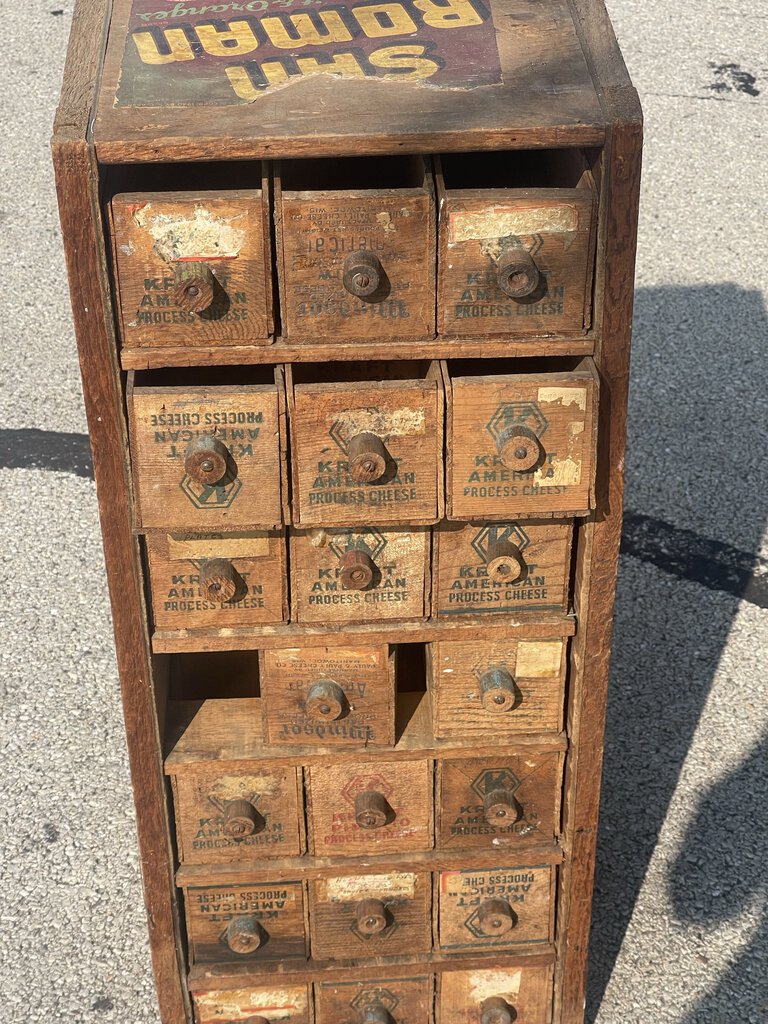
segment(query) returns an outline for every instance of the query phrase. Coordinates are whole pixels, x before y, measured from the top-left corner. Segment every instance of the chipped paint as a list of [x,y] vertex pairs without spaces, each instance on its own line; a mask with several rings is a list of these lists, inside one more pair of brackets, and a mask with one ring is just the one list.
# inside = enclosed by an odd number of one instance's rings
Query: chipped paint
[[308,1003],[306,986],[299,986],[290,988],[262,989],[247,989],[198,992],[193,995],[200,1024],[217,1024],[222,1021],[230,1022],[245,1021],[255,1014],[261,1015],[268,1011],[270,1020],[280,1020],[304,1015],[307,1009]]
[[257,797],[262,798],[275,799],[281,795],[283,779],[265,772],[261,774],[235,775],[222,775],[206,787],[209,798],[215,803],[238,799],[252,800]]
[[215,534],[191,536],[167,534],[169,560],[196,560],[208,558],[254,558],[267,557],[270,552],[268,534],[257,535],[251,534],[240,535]]
[[380,898],[397,898],[414,899],[418,876],[413,873],[394,872],[389,874],[338,877],[318,880],[317,884],[318,898],[324,902],[349,902],[371,897]]
[[385,233],[395,232],[395,225],[392,221],[391,216],[389,212],[384,211],[376,214],[376,221]]
[[537,395],[539,403],[559,403],[564,406],[575,405],[582,411],[586,411],[587,393],[587,389],[580,387],[543,387],[538,389]]
[[371,432],[385,440],[390,437],[421,435],[425,433],[425,410],[421,408],[406,408],[392,410],[369,408],[345,411],[341,417],[334,415],[329,421],[329,428],[334,421],[340,423],[343,427],[347,437],[350,438],[361,432]]
[[485,999],[499,996],[509,1000],[516,1000],[520,992],[522,976],[522,971],[518,969],[505,971],[493,970],[469,972],[469,1004],[478,1004]]
[[509,235],[519,236],[547,233],[577,232],[579,225],[579,212],[577,207],[565,204],[551,207],[527,208],[520,206],[487,206],[477,211],[458,211],[448,215],[448,244],[477,240],[498,238]]
[[581,462],[569,457],[561,459],[553,459],[551,463],[547,463],[543,469],[536,472],[535,477],[536,481],[546,485],[554,486],[559,485],[569,486],[578,485],[581,480]]
[[171,214],[155,210],[153,203],[147,203],[133,210],[132,217],[138,228],[149,233],[153,240],[155,253],[162,259],[168,262],[190,259],[230,259],[238,256],[246,240],[246,231],[244,227],[235,226],[235,222],[247,219],[247,213],[234,214],[229,216],[214,215],[205,206],[196,205],[192,214]]
[[544,678],[558,675],[560,671],[563,646],[563,641],[522,641],[518,644],[515,673],[520,678]]

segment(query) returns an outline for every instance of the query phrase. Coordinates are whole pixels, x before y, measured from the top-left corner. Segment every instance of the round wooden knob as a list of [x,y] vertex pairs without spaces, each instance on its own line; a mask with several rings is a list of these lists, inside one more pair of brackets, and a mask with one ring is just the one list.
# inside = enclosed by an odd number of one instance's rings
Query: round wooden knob
[[185,456],[185,472],[196,482],[203,485],[215,485],[227,474],[229,450],[219,439],[212,435],[206,434],[196,438],[190,443]]
[[391,815],[391,808],[386,799],[381,793],[370,790],[365,790],[358,794],[355,800],[355,818],[357,825],[361,828],[370,830],[379,828],[387,824]]
[[506,251],[500,256],[497,266],[497,277],[498,285],[505,294],[513,298],[524,298],[535,292],[540,283],[540,273],[531,255],[524,247],[520,246]]
[[484,797],[484,817],[489,824],[510,825],[518,821],[521,815],[521,809],[511,790],[500,788],[489,791]]
[[311,685],[308,691],[305,706],[306,713],[311,717],[325,721],[334,721],[344,716],[347,712],[348,706],[343,689],[337,684],[333,682],[319,682]]
[[361,1009],[358,1015],[358,1020],[359,1024],[390,1024],[392,1019],[388,1011],[384,1005],[378,1002],[372,1002]]
[[485,710],[493,713],[506,712],[512,709],[515,704],[517,695],[514,679],[505,669],[488,669],[481,677],[480,684],[481,701]]
[[517,923],[516,916],[507,902],[502,899],[488,899],[481,904],[477,912],[477,921],[481,932],[488,936],[501,936],[510,931]]
[[481,1005],[481,1024],[512,1024],[517,1015],[513,1008],[501,997],[492,997],[483,1001]]
[[359,902],[355,910],[355,914],[358,930],[365,936],[374,936],[381,933],[388,925],[388,916],[386,907],[382,901],[374,898],[367,898]]
[[527,427],[520,425],[513,425],[503,430],[500,434],[497,441],[497,449],[502,461],[507,468],[520,472],[528,472],[534,469],[541,459],[542,449],[541,442],[535,433]]
[[266,937],[265,931],[254,917],[242,916],[231,919],[226,930],[226,942],[231,951],[239,955],[247,955],[256,952],[263,944]]
[[258,1015],[250,1016],[241,1022],[241,1024],[270,1024],[270,1021],[266,1017]]
[[201,592],[206,600],[217,603],[224,603],[232,600],[237,594],[241,579],[231,562],[225,559],[211,559],[201,562],[199,574]]
[[376,570],[375,564],[369,555],[360,549],[353,548],[345,552],[340,560],[340,578],[344,587],[353,590],[365,590],[373,581]]
[[265,823],[264,819],[251,802],[244,800],[231,800],[224,805],[223,833],[230,839],[242,839],[254,835],[263,830]]
[[348,447],[349,471],[350,475],[356,482],[365,483],[371,483],[381,478],[386,470],[388,453],[386,447],[378,436],[372,433],[364,432],[354,436],[350,441]]
[[203,262],[192,261],[177,263],[175,271],[174,300],[177,306],[189,312],[202,313],[212,304],[214,296],[215,278],[210,268]]
[[490,578],[498,582],[509,583],[515,582],[526,574],[525,562],[520,549],[509,540],[503,540],[490,545],[486,557],[487,573]]
[[383,274],[380,261],[373,253],[366,251],[360,251],[348,255],[344,261],[343,282],[345,289],[354,296],[360,298],[367,298],[377,291],[380,286]]

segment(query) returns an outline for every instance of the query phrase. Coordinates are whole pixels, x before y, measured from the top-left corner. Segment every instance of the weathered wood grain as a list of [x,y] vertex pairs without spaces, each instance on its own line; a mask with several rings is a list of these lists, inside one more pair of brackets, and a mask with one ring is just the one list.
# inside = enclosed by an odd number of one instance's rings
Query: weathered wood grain
[[515,967],[497,966],[491,969],[461,970],[445,971],[438,975],[437,1007],[441,1024],[493,1024],[505,1018],[493,1016],[487,1019],[484,1015],[490,1007],[506,1008],[515,1024],[549,1024],[551,1017],[552,993],[552,966],[537,967],[524,965]]
[[311,988],[307,985],[302,985],[256,987],[252,985],[241,989],[196,991],[193,996],[197,1024],[242,1024],[259,1017],[281,1024],[312,1024]]

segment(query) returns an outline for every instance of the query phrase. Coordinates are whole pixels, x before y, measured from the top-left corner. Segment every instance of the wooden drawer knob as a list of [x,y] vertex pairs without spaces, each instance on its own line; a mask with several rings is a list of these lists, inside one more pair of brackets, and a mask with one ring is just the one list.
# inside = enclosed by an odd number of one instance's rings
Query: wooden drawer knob
[[244,800],[233,800],[225,803],[223,829],[225,835],[232,839],[242,839],[256,834],[263,830],[266,823],[264,819],[251,802]]
[[344,287],[349,293],[358,298],[367,298],[374,294],[380,287],[383,276],[382,266],[378,258],[373,253],[366,251],[361,251],[348,255],[344,261],[343,278]]
[[483,1001],[481,1005],[481,1024],[512,1024],[517,1015],[512,1007],[501,997],[492,997]]
[[270,1024],[268,1018],[258,1015],[253,1015],[245,1019],[241,1024]]
[[358,1016],[359,1024],[391,1024],[392,1019],[388,1011],[384,1005],[377,1002],[373,1002],[363,1007]]
[[355,818],[357,825],[361,828],[370,830],[379,828],[387,824],[393,816],[391,808],[385,797],[381,793],[370,790],[365,790],[358,794],[355,800]]
[[189,312],[202,313],[212,304],[214,296],[215,278],[210,268],[204,262],[190,261],[176,264],[175,271],[174,302],[181,308]]
[[481,932],[488,936],[501,936],[513,929],[517,922],[516,915],[506,901],[501,899],[488,899],[481,904],[477,912],[477,921]]
[[331,682],[319,682],[312,684],[309,688],[305,704],[306,713],[311,717],[325,721],[334,721],[344,716],[349,709],[343,689],[338,684]]
[[348,445],[349,473],[356,482],[365,483],[372,483],[383,476],[387,467],[388,455],[387,449],[379,437],[372,433],[364,432],[353,436]]
[[542,454],[542,447],[538,437],[531,429],[521,425],[513,425],[503,430],[500,434],[497,441],[497,447],[501,460],[507,468],[520,472],[528,472],[534,469],[540,461]]
[[373,898],[367,898],[358,903],[355,910],[355,914],[358,930],[365,936],[374,936],[380,934],[388,925],[388,913],[383,901]]
[[263,928],[254,917],[242,916],[231,919],[226,930],[226,942],[231,951],[239,955],[247,955],[256,952],[263,944],[267,936]]
[[481,699],[484,709],[493,713],[506,712],[512,709],[516,703],[517,695],[514,679],[505,669],[488,669],[480,678],[480,689]]
[[486,557],[487,574],[492,579],[498,582],[509,583],[515,582],[526,574],[526,565],[520,549],[509,540],[503,540],[489,545]]
[[202,562],[199,569],[200,587],[203,595],[206,600],[217,603],[225,603],[233,600],[237,594],[242,580],[231,562],[225,559],[211,559]]
[[185,470],[189,477],[196,482],[203,485],[214,485],[224,478],[227,473],[229,452],[226,446],[217,438],[209,434],[204,434],[196,438],[190,443],[185,456]]
[[508,250],[501,254],[497,266],[497,277],[498,285],[505,294],[513,298],[524,298],[535,292],[539,285],[540,279],[540,273],[530,253],[524,247],[520,246]]
[[509,825],[514,824],[521,816],[521,808],[512,791],[505,788],[499,788],[488,791],[484,799],[484,815],[488,824]]
[[353,590],[366,590],[372,583],[376,573],[376,565],[367,553],[359,549],[354,548],[345,552],[340,560],[340,578],[344,587]]

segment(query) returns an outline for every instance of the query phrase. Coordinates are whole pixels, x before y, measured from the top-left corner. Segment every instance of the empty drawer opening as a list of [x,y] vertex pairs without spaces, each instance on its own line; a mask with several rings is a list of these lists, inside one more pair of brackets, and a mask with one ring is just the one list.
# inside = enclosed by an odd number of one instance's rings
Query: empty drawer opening
[[289,368],[294,385],[367,382],[375,383],[420,380],[428,379],[433,363],[428,360],[407,360],[409,361],[365,362],[302,364],[294,364]]
[[108,169],[105,182],[106,193],[109,198],[121,192],[136,192],[159,193],[241,190],[261,189],[266,165],[258,161],[213,161],[209,162],[177,162],[170,164],[130,164],[113,166]]
[[386,157],[382,158],[362,157],[342,159],[325,159],[283,162],[278,166],[282,191],[315,192],[356,192],[369,190],[418,189],[425,187],[426,170],[424,158],[415,156],[411,157]]
[[450,360],[446,363],[449,379],[462,377],[490,377],[510,375],[533,375],[587,371],[590,367],[591,359],[578,357],[557,357],[539,358],[502,359],[492,360],[472,359]]
[[169,655],[169,698],[173,701],[245,698],[260,697],[258,654],[254,651],[228,651],[223,652],[189,653]]
[[573,188],[582,187],[589,172],[582,150],[564,149],[560,150],[547,150],[445,154],[439,158],[445,190],[483,189]]
[[167,368],[133,372],[133,387],[163,387],[206,388],[228,386],[237,387],[264,385],[275,386],[275,371],[273,367],[261,365],[250,365],[246,366],[218,366]]

